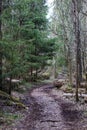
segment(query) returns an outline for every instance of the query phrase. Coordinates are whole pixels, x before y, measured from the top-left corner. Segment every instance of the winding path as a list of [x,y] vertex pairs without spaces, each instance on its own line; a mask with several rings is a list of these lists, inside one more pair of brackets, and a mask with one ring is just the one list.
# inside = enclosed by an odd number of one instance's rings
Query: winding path
[[[59,90],[59,91],[52,87],[52,85],[44,85],[43,87],[37,88],[32,91],[30,96],[31,98],[31,108],[29,114],[27,111],[27,115],[24,121],[21,121],[19,125],[18,124],[16,129],[13,130],[87,130],[87,127],[85,126],[83,127],[82,123],[81,125],[82,119],[81,112],[77,109],[76,105],[64,99],[62,95],[64,94]],[[28,97],[27,100],[28,104],[30,100],[28,102]]]

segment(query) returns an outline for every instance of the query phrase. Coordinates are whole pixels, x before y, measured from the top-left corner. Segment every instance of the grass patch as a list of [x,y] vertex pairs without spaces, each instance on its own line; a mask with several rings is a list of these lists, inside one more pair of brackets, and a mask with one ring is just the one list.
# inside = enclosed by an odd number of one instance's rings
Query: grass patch
[[32,88],[33,84],[33,83],[26,82],[25,81],[24,86],[28,88]]
[[0,112],[0,125],[2,128],[2,125],[10,125],[15,121],[21,119],[22,115],[17,113],[17,114],[5,112]]

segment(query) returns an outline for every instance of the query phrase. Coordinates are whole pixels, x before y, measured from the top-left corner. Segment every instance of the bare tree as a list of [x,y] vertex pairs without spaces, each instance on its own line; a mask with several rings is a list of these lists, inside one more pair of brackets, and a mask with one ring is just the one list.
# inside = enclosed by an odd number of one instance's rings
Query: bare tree
[[77,0],[72,0],[74,9],[73,14],[74,12],[74,22],[75,36],[76,50],[76,101],[79,101],[78,92],[78,88],[80,87],[80,83],[82,76],[82,71],[81,56],[81,45],[80,32],[80,28],[79,13],[79,1]]

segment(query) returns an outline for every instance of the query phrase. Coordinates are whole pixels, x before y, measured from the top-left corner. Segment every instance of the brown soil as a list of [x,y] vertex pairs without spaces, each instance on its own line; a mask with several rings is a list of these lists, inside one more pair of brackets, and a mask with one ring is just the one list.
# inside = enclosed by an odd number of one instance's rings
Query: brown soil
[[24,118],[20,121],[13,125],[12,126],[12,127],[4,129],[2,130],[87,130],[87,114],[86,110],[87,110],[87,106],[85,106],[86,109],[82,109],[84,108],[81,104],[70,101],[70,100],[63,97],[63,92],[60,90],[55,89],[57,88],[52,87],[52,85],[45,85],[43,86],[38,88],[34,88],[31,92],[27,93],[23,102],[27,105],[28,109],[24,114]]

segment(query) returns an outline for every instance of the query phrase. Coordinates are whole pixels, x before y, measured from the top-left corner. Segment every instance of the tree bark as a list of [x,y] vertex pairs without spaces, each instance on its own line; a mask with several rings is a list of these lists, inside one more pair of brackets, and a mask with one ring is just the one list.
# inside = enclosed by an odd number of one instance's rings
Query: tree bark
[[12,87],[12,81],[11,83],[12,79],[12,76],[10,76],[9,87],[9,93],[8,91],[9,95],[11,95]]
[[[2,45],[0,45],[0,90],[2,90]],[[1,17],[2,13],[2,0],[0,0],[0,43],[2,40],[2,21]]]
[[80,82],[82,78],[82,71],[81,56],[81,47],[80,32],[80,28],[79,13],[79,1],[77,0],[72,0],[74,7],[74,17],[75,21],[74,21],[75,35],[76,49],[76,99],[77,103],[79,100],[78,93],[78,89],[80,86]]
[[69,84],[72,88],[72,63],[71,56],[70,47],[68,47],[68,64],[69,76]]

